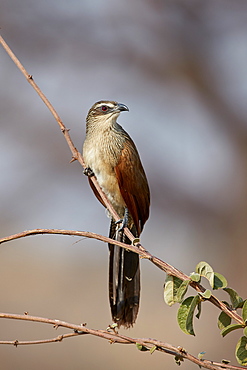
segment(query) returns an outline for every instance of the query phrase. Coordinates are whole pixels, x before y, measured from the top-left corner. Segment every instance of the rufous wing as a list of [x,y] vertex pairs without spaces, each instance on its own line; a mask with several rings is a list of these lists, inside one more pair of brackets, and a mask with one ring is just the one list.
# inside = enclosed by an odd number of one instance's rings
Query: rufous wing
[[119,186],[121,194],[132,217],[137,230],[139,236],[141,232],[145,223],[149,216],[150,194],[147,179],[138,153],[134,143],[129,136],[125,141],[123,149],[118,163],[116,167],[115,166],[115,171]]

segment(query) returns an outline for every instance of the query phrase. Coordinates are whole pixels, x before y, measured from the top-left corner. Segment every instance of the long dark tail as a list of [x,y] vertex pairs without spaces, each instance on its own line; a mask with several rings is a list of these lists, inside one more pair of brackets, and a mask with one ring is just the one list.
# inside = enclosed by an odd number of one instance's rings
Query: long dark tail
[[[110,255],[109,264],[109,297],[111,310],[113,321],[117,323],[119,328],[122,325],[127,328],[131,327],[135,323],[138,312],[140,295],[140,275],[139,256],[132,252],[112,244],[109,244]],[[129,240],[122,231],[116,232],[119,227],[112,219],[111,223],[109,237],[116,240],[129,244],[131,244]],[[137,236],[135,227],[133,225],[132,233]]]

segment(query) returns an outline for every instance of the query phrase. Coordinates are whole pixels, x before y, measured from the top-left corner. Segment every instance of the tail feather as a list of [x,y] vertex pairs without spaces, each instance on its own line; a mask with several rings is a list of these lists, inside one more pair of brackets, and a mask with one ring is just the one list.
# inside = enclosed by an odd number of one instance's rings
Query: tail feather
[[[137,254],[117,246],[113,244],[109,244],[110,255],[109,266],[109,295],[112,317],[119,327],[122,325],[127,328],[131,327],[135,323],[139,308],[140,290],[140,274],[139,257]],[[125,235],[122,231],[116,232],[119,227],[112,219],[109,237],[116,240],[129,244],[131,244],[130,240]],[[136,228],[134,226],[131,230],[132,233],[137,236]]]

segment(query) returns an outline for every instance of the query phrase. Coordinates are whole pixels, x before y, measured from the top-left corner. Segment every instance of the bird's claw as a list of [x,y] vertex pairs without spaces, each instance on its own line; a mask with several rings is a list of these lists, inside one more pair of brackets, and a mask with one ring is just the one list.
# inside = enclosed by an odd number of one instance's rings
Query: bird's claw
[[127,225],[127,224],[124,219],[120,219],[114,223],[117,225],[121,224],[121,225],[118,230],[118,232],[124,231],[123,230]]
[[121,219],[115,222],[115,224],[121,224],[120,229],[119,227],[118,232],[121,231],[123,231],[124,228],[127,227],[129,218],[128,210],[129,209],[125,208],[124,217]]
[[86,168],[85,168],[83,172],[84,174],[85,175],[89,177],[95,176],[94,175],[94,174],[93,170],[89,167],[88,167]]

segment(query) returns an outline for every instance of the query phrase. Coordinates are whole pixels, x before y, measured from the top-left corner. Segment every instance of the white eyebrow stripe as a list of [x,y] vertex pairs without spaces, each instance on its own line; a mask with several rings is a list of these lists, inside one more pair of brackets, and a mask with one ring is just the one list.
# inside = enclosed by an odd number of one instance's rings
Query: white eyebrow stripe
[[114,104],[110,103],[100,103],[98,104],[97,104],[95,108],[100,108],[98,107],[106,106],[110,108],[113,108],[114,106]]

